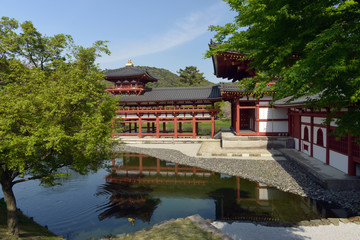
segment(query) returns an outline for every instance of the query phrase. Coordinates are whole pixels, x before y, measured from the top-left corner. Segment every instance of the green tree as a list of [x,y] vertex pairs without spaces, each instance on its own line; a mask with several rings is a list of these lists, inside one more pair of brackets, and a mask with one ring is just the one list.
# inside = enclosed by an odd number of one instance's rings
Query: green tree
[[211,82],[207,81],[203,75],[203,73],[200,73],[196,66],[188,66],[184,68],[186,69],[181,69],[178,71],[176,72],[178,73],[180,77],[180,81],[183,85],[184,86],[206,86],[213,85]]
[[16,201],[13,191],[13,185],[33,179],[40,179],[43,184],[55,184],[63,167],[68,167],[83,174],[96,169],[109,153],[112,142],[110,138],[112,120],[116,106],[115,100],[104,92],[104,87],[102,83],[103,73],[94,62],[101,52],[109,53],[104,42],[98,41],[88,48],[73,45],[71,37],[61,34],[50,37],[44,36],[35,29],[31,22],[25,22],[19,26],[16,20],[3,17],[0,22],[0,151],[0,181],[7,205],[8,230],[11,235],[19,236],[16,211]]
[[333,114],[329,116],[328,121],[343,108],[350,108],[345,114],[337,115],[337,134],[342,135],[349,133],[356,135],[360,135],[360,113],[359,109],[360,89],[360,22],[360,6],[359,1],[349,0],[305,0],[301,1],[281,0],[225,0],[237,14],[233,23],[229,23],[224,26],[210,26],[210,30],[215,31],[215,40],[218,45],[213,47],[206,53],[208,57],[218,52],[231,51],[248,54],[246,58],[252,60],[252,66],[256,69],[257,73],[255,80],[245,79],[240,82],[250,89],[254,89],[256,82],[258,91],[262,91],[267,83],[276,78],[281,79],[273,88],[276,92],[277,99],[289,96],[296,98],[303,96],[319,95],[317,100],[308,101],[308,107],[318,108],[331,107]]

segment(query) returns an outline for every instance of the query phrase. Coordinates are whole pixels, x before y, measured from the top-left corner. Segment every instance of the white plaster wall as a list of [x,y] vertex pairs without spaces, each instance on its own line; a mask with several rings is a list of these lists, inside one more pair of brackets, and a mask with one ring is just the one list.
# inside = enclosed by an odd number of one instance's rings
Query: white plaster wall
[[269,108],[259,108],[259,113],[260,119],[288,119],[288,111],[287,109]]
[[268,119],[269,117],[269,108],[259,108],[259,119]]
[[324,123],[326,119],[327,118],[324,118],[314,117],[314,124],[324,124]]
[[295,149],[299,151],[299,139],[297,138],[293,138],[295,143]]
[[301,122],[307,123],[311,123],[311,117],[305,116],[301,116]]
[[336,127],[339,126],[335,123],[336,119],[334,119],[330,122],[330,126]]
[[260,121],[259,124],[259,132],[288,132],[288,122],[282,121]]
[[313,145],[313,157],[316,158],[324,163],[326,163],[326,148],[320,147],[316,145]]
[[330,150],[330,155],[329,157],[330,165],[334,167],[347,174],[348,172],[348,156]]
[[260,188],[259,191],[259,199],[262,200],[268,200],[269,198],[269,194],[268,189],[264,189]]
[[[309,142],[305,141],[302,140],[301,143],[302,152],[303,152],[308,155],[310,155],[311,149],[311,145],[310,147],[311,144]],[[306,150],[304,149],[304,145],[307,145],[308,146],[308,150]]]
[[[315,140],[313,140],[315,144],[319,144],[317,142],[317,132],[320,127],[314,127],[313,138]],[[323,144],[326,148],[326,128],[321,128],[323,133]],[[310,133],[311,129],[309,127],[309,135],[312,134]]]

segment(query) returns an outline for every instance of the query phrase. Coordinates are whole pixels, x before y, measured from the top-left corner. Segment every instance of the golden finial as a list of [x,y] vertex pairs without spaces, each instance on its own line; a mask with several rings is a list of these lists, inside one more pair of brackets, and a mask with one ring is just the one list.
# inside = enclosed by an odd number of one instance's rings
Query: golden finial
[[129,59],[127,64],[125,65],[128,66],[133,66],[132,61],[131,63],[131,59]]

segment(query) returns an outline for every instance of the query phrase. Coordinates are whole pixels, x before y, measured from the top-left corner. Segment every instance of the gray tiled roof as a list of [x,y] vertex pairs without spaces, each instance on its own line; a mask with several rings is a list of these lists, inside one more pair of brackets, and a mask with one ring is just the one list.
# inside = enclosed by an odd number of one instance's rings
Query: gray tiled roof
[[321,95],[321,93],[318,93],[318,94],[306,96],[300,97],[296,99],[292,100],[293,96],[285,97],[287,98],[280,99],[274,102],[273,105],[279,107],[285,107],[290,106],[288,107],[295,106],[301,106],[307,104],[305,103],[312,100],[316,100],[320,99]]
[[241,87],[237,84],[225,83],[221,82],[219,87],[221,91],[230,91],[243,92],[244,90],[244,88],[239,88]]
[[183,87],[161,88],[153,88],[147,89],[147,91],[140,95],[123,95],[120,100],[120,102],[129,102],[152,101],[165,101],[188,100],[205,100],[212,99],[221,98],[221,95],[218,86],[211,86],[209,87]]
[[[224,82],[220,83],[219,87],[220,91],[225,91],[240,92],[244,92],[245,90],[245,88],[241,88],[239,84],[233,83],[235,84],[227,83],[222,83]],[[265,90],[267,90],[271,87],[269,86],[267,86],[266,85]]]
[[145,74],[151,78],[155,80],[159,80],[158,79],[149,74],[147,71],[141,68],[131,66],[127,66],[121,68],[109,70],[107,69],[105,72],[106,77],[125,77],[136,76]]

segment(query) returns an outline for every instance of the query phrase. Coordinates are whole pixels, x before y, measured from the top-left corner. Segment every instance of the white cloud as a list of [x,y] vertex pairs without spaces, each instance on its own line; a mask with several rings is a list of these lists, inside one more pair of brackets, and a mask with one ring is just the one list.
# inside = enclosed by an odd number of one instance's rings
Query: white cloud
[[112,55],[100,59],[100,63],[107,63],[155,53],[167,50],[193,40],[204,34],[208,31],[208,26],[217,24],[221,17],[221,13],[227,12],[224,8],[224,3],[218,3],[207,8],[200,12],[196,12],[191,14],[182,20],[174,23],[174,27],[171,29],[163,33],[159,33],[146,39],[135,41],[124,47],[124,46],[112,50]]

